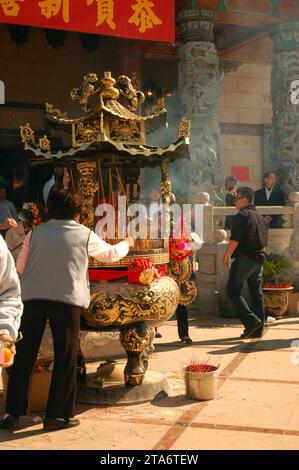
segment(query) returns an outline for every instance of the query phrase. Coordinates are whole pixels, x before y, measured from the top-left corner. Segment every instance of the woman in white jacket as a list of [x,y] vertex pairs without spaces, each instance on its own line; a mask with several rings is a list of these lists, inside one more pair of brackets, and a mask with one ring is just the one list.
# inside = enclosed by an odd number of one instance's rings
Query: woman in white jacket
[[[16,270],[14,261],[1,235],[0,236],[0,342],[16,340],[23,310],[23,305],[21,299],[21,292],[19,280]],[[1,348],[0,351],[0,367],[8,367],[12,365],[13,361],[13,355],[10,362],[3,364],[3,358],[1,358]]]
[[81,424],[75,417],[76,377],[76,362],[80,325],[80,316],[84,308],[88,308],[90,301],[90,293],[88,279],[88,258],[92,257],[99,261],[114,262],[126,256],[130,247],[134,246],[134,241],[129,237],[125,240],[113,246],[106,243],[88,228],[79,223],[82,200],[81,196],[58,187],[53,187],[48,198],[47,205],[49,220],[28,233],[17,261],[17,268],[21,276],[22,299],[24,303],[24,311],[20,328],[24,339],[17,344],[17,354],[9,376],[6,405],[7,416],[0,424],[0,429],[15,429],[19,424],[19,417],[27,411],[29,381],[35,363],[47,320],[51,327],[54,345],[54,365],[44,425],[46,431],[70,428]]

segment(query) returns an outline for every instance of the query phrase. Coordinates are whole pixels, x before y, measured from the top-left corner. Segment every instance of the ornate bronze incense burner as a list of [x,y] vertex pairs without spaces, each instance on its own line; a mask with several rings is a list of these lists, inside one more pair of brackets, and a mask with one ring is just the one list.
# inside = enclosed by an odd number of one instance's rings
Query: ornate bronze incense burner
[[[190,124],[185,118],[180,126],[178,140],[166,147],[152,147],[145,144],[146,124],[154,119],[166,122],[166,111],[163,99],[144,117],[134,112],[144,100],[143,93],[134,89],[130,79],[122,75],[115,81],[110,72],[106,72],[101,80],[95,73],[87,73],[81,86],[71,91],[71,99],[82,107],[83,115],[73,119],[50,104],[46,104],[46,118],[51,128],[66,131],[70,144],[68,148],[52,149],[50,140],[47,136],[37,139],[29,124],[21,126],[21,135],[25,150],[26,158],[31,166],[60,162],[69,169],[72,187],[83,195],[82,217],[81,222],[94,231],[96,224],[97,205],[105,201],[116,207],[116,196],[120,195],[126,198],[126,205],[138,202],[140,191],[138,179],[141,168],[157,166],[161,168],[161,196],[166,208],[164,216],[170,228],[170,205],[174,201],[168,169],[168,163],[180,158],[188,158]],[[196,293],[195,285],[189,282],[190,273],[187,261],[182,268],[175,267],[168,275],[164,275],[147,285],[128,283],[126,278],[107,281],[107,272],[112,269],[127,270],[128,265],[135,259],[149,259],[162,270],[168,267],[169,259],[168,237],[171,233],[166,233],[163,239],[136,240],[136,248],[117,264],[109,265],[90,259],[90,273],[99,275],[99,280],[91,282],[91,299],[90,308],[83,313],[83,328],[101,331],[119,329],[120,339],[128,357],[124,375],[126,385],[137,385],[142,382],[147,366],[147,351],[150,341],[153,337],[153,328],[168,320],[176,310],[179,301],[185,304],[191,303]],[[117,181],[117,195],[112,181]],[[120,222],[117,218],[115,222],[117,229]],[[112,243],[120,241],[117,236]]]

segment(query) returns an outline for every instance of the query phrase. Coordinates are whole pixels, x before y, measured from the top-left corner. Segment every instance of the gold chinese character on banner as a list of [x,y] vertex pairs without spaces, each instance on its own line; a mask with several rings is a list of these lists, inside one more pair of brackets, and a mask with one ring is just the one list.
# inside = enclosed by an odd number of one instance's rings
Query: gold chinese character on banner
[[45,0],[40,2],[39,1],[39,5],[41,10],[41,14],[47,18],[48,19],[54,16],[58,15],[62,8],[63,19],[65,23],[69,23],[70,19],[69,10],[69,4],[70,0]]
[[131,7],[135,12],[129,20],[129,24],[134,24],[139,27],[139,32],[144,33],[148,29],[154,28],[154,25],[159,25],[163,23],[156,15],[153,10],[154,5],[153,1],[147,0],[136,0],[136,4]]
[[8,112],[7,119],[9,124],[16,124],[17,119],[16,114],[15,112]]
[[0,0],[0,5],[2,5],[2,7],[4,15],[9,16],[18,16],[20,8],[21,7],[17,4],[25,1],[23,0]]
[[116,29],[116,25],[114,21],[114,0],[91,0],[87,0],[87,6],[91,5],[96,1],[97,5],[97,16],[98,22],[97,20],[96,26],[99,26],[105,22],[107,22],[108,26],[112,29]]

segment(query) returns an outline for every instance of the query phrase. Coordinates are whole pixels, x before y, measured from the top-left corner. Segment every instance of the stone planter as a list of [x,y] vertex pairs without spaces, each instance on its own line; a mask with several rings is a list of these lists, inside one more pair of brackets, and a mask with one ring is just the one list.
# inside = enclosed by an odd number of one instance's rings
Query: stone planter
[[285,313],[287,312],[288,308],[289,295],[293,288],[294,287],[285,287],[287,288],[279,287],[267,287],[263,288],[264,294],[265,308],[266,316],[271,316],[275,318],[282,318]]

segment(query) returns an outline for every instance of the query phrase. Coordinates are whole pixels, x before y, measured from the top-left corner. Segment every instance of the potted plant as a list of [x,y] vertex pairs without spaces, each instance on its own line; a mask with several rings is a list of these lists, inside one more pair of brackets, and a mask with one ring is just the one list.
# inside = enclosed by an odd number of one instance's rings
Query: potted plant
[[210,400],[216,397],[217,393],[219,369],[220,363],[214,364],[210,363],[210,358],[207,360],[202,359],[196,360],[192,360],[189,364],[184,367],[184,374],[186,389],[186,396],[191,399],[196,400]]
[[292,286],[296,272],[295,266],[293,262],[284,256],[271,253],[266,256],[263,267],[263,287],[265,303],[265,308],[266,316],[268,315],[276,318],[280,318],[287,312],[288,308],[289,293],[293,290]]

